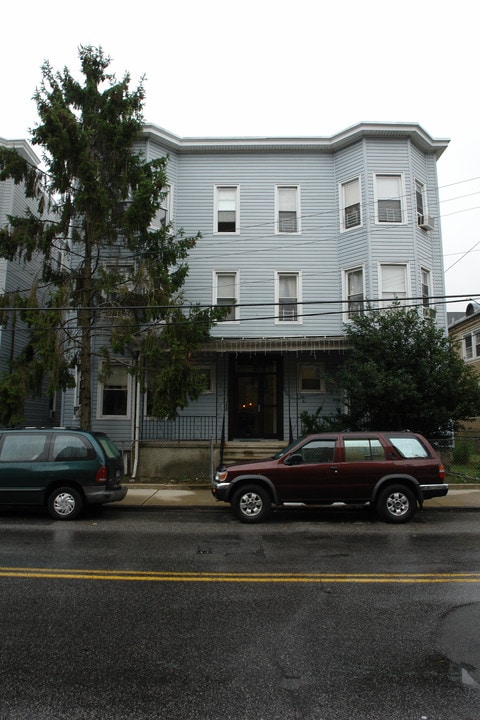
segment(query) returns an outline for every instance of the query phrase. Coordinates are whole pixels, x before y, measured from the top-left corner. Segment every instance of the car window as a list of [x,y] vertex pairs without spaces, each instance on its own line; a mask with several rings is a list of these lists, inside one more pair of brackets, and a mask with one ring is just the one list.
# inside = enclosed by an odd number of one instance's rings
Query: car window
[[335,439],[317,439],[308,442],[299,449],[299,453],[302,455],[304,463],[312,463],[333,462],[336,442]]
[[81,460],[89,460],[95,458],[95,452],[93,448],[83,436],[70,434],[58,434],[54,437],[52,454],[54,461]]
[[425,446],[421,443],[419,439],[415,437],[402,437],[388,436],[388,438],[391,443],[403,458],[409,459],[418,458],[426,458],[430,457],[430,454]]
[[121,451],[116,445],[108,436],[104,435],[95,435],[96,439],[99,443],[103,449],[108,459],[118,459],[121,455]]
[[344,438],[345,460],[347,462],[356,462],[381,460],[385,459],[384,449],[379,440],[375,438],[368,438],[354,439]]
[[0,462],[28,462],[44,460],[46,459],[45,455],[47,435],[43,433],[12,433],[4,436],[2,445],[0,451]]

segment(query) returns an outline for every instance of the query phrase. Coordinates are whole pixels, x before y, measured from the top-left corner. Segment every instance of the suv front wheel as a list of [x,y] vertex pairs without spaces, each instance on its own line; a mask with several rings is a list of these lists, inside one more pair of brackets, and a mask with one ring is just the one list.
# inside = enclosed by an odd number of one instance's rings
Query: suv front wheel
[[235,493],[232,499],[231,504],[233,511],[240,521],[246,523],[251,523],[260,522],[268,517],[271,511],[271,500],[267,491],[261,487],[256,485],[245,485]]
[[55,489],[50,495],[48,499],[48,510],[51,517],[57,520],[73,520],[79,516],[83,509],[84,503],[82,497],[78,491],[71,487],[66,486]]
[[384,521],[392,523],[402,523],[407,522],[415,515],[417,507],[417,501],[414,492],[405,485],[399,484],[397,485],[391,485],[381,491],[376,502],[377,513]]

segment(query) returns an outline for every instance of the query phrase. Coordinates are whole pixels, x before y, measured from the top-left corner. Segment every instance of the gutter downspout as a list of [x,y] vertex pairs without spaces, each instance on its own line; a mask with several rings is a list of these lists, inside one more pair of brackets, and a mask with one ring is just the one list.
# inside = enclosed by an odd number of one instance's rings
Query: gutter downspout
[[140,380],[136,375],[136,386],[135,397],[136,395],[133,435],[132,449],[134,460],[132,468],[131,477],[132,481],[135,480],[138,469],[139,440],[140,430],[140,407],[141,385]]

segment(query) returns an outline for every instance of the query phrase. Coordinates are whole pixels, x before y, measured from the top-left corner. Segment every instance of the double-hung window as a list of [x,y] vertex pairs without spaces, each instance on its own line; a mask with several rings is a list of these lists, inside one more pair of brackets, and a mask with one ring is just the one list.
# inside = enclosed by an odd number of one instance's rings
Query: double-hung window
[[167,185],[163,190],[162,195],[163,195],[160,201],[160,206],[151,222],[151,228],[157,230],[168,225],[171,221],[172,211],[171,213],[172,199],[172,185]]
[[228,314],[223,321],[233,322],[238,320],[238,308],[237,306],[239,294],[239,276],[237,271],[219,271],[214,272],[213,283],[213,304],[228,307]]
[[388,307],[398,303],[401,305],[405,305],[408,294],[408,279],[407,270],[408,266],[405,264],[380,264],[380,296],[383,307]]
[[130,413],[130,396],[131,378],[125,365],[113,364],[110,369],[109,373],[99,387],[98,397],[99,401],[98,414],[99,417],[129,417]]
[[298,369],[299,391],[304,394],[308,394],[325,393],[325,367],[323,363],[300,363]]
[[357,267],[344,271],[344,298],[347,304],[347,318],[352,319],[356,315],[364,311],[365,298],[364,283],[364,272],[362,267]]
[[214,233],[223,234],[234,234],[239,232],[239,186],[215,186],[214,217]]
[[423,268],[421,270],[421,285],[422,307],[422,314],[425,319],[433,317],[435,312],[434,306],[431,303],[430,299],[432,294],[431,272]]
[[301,322],[300,315],[300,274],[297,272],[278,272],[276,275],[276,303],[277,309],[276,318],[276,322]]
[[376,223],[399,224],[404,223],[404,217],[405,213],[404,208],[404,184],[402,175],[390,175],[375,175],[375,181],[376,203]]
[[471,334],[467,334],[469,335],[464,336],[463,340],[464,350],[464,358],[465,360],[469,360],[473,359],[473,339]]
[[276,221],[275,225],[277,234],[297,234],[301,232],[300,223],[300,190],[299,186],[276,186],[276,195],[275,199],[276,205]]
[[361,193],[360,178],[356,178],[341,184],[340,189],[341,221],[341,229],[346,230],[360,226],[362,222],[361,211]]
[[419,181],[415,179],[415,198],[416,210],[417,224],[421,226],[424,222],[424,218],[426,213],[426,196],[425,185]]

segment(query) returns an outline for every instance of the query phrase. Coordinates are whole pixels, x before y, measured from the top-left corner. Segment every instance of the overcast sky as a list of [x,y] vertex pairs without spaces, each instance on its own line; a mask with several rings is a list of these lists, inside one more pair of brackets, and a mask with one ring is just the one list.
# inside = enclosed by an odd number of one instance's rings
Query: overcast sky
[[128,70],[134,88],[146,75],[145,119],[181,136],[330,136],[362,121],[393,122],[418,122],[433,138],[450,138],[450,145],[438,162],[446,289],[448,295],[461,297],[448,309],[464,311],[468,298],[480,295],[480,131],[478,14],[473,0],[458,0],[447,5],[433,0],[407,0],[394,4],[379,0],[328,2],[320,0],[243,0],[232,5],[218,0],[176,0],[138,5],[120,0],[85,0],[74,5],[58,0],[6,2],[1,12],[2,38],[0,42],[1,91],[0,136],[9,139],[28,139],[37,119],[33,94],[41,79],[41,64],[47,59],[56,71],[66,66],[76,76],[79,70],[78,49],[80,45],[100,46],[112,59],[111,68],[120,79]]

